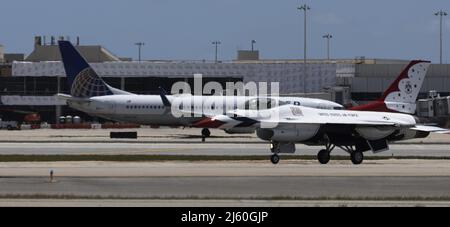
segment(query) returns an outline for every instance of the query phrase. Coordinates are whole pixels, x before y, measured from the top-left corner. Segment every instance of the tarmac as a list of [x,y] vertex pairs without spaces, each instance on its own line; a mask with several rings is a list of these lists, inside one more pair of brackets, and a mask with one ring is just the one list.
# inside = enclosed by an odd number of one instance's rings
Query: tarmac
[[[167,142],[174,143],[201,143],[201,129],[193,128],[169,128],[165,127],[157,129],[146,127],[133,129],[55,129],[26,130],[14,131],[0,130],[0,142],[37,142],[42,143],[49,142],[64,143],[62,142],[73,143],[81,142],[84,143],[94,142],[92,143],[119,143],[123,142],[130,143],[163,143]],[[265,144],[266,142],[261,140],[254,134],[228,134],[221,130],[211,129],[211,138],[207,138],[207,142],[233,143],[258,143]],[[423,139],[415,139],[406,141],[398,142],[398,144],[450,144],[450,140],[448,135],[438,134],[432,134],[428,137]],[[110,132],[125,132],[134,131],[138,133],[138,139],[109,139]]]
[[402,160],[392,159],[390,160],[366,160],[362,165],[356,166],[346,160],[332,161],[327,165],[321,165],[315,160],[300,160],[284,161],[277,165],[273,165],[268,161],[203,161],[199,162],[177,161],[151,162],[8,162],[0,163],[0,178],[41,177],[47,177],[52,169],[55,177],[88,177],[107,178],[116,177],[121,178],[138,177],[142,178],[149,177],[416,177],[450,177],[450,160]]
[[396,201],[382,200],[384,201],[360,200],[256,200],[234,199],[219,200],[215,199],[209,199],[205,200],[199,199],[188,199],[178,200],[168,199],[164,200],[160,199],[99,199],[72,199],[68,200],[56,199],[0,199],[0,207],[88,207],[253,207],[340,207],[393,207],[397,206],[404,207],[450,207],[450,202],[446,201]]
[[[450,150],[446,144],[448,135],[439,135],[423,140],[418,140],[408,143],[391,145],[391,151],[380,155],[393,157],[385,160],[365,160],[362,165],[355,166],[348,160],[333,160],[327,165],[321,165],[315,160],[283,160],[277,165],[273,165],[268,161],[227,161],[101,162],[0,162],[0,206],[207,206],[389,206],[450,206],[450,160],[438,158],[450,156]],[[269,155],[268,144],[259,140],[253,135],[234,135],[230,137],[218,131],[213,131],[213,137],[202,143],[195,129],[178,130],[172,129],[138,129],[139,140],[109,140],[109,130],[44,130],[32,131],[0,131],[0,155],[9,154],[45,155],[52,154],[96,154],[100,155],[123,154],[206,155]],[[320,148],[297,145],[298,154],[315,155]],[[422,156],[416,159],[401,159],[400,156]],[[337,150],[335,155],[348,155]],[[50,170],[55,174],[50,180]],[[428,161],[426,157],[434,157]]]
[[450,177],[315,177],[311,176],[305,177],[293,177],[283,176],[271,177],[267,176],[261,177],[215,177],[128,177],[124,178],[112,177],[60,177],[53,183],[49,183],[48,178],[31,177],[11,178],[0,178],[0,194],[10,196],[37,198],[41,197],[70,198],[143,199],[235,199],[260,200],[283,199],[333,199],[338,198],[349,199],[388,199],[401,199],[432,198],[437,200],[450,198]]
[[[17,206],[49,205],[80,206],[85,205],[94,206],[236,206],[311,206],[450,206],[450,160],[392,160],[367,161],[363,165],[355,166],[346,161],[334,161],[328,165],[321,165],[313,161],[287,161],[276,166],[263,161],[215,162],[103,162],[0,163],[0,206],[10,204],[15,201]],[[24,198],[39,201],[54,201],[48,204],[38,203],[24,203]],[[55,174],[50,178],[50,170]],[[110,202],[102,203],[103,199]]]
[[[113,143],[76,142],[78,143],[56,142],[5,142],[0,144],[0,155],[11,155],[15,154],[26,155],[195,155],[218,156],[253,156],[270,155],[269,143],[227,143],[217,142],[195,143],[174,143],[170,142],[158,143],[129,143],[125,142]],[[370,152],[365,153],[366,156],[378,156],[401,157],[409,156],[436,157],[450,157],[450,151],[448,145],[440,144],[395,144],[390,146],[390,150],[382,153],[374,154]],[[311,155],[315,156],[324,147],[318,146],[308,146],[296,144],[297,151],[294,155]],[[349,156],[342,150],[338,148],[332,151],[332,156]],[[290,154],[281,154],[283,156]]]

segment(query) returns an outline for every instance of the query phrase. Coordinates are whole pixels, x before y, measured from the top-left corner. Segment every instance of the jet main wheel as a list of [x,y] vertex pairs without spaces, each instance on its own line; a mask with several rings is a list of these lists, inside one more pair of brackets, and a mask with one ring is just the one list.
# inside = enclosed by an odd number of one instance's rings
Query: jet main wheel
[[202,132],[202,136],[206,138],[211,136],[211,133],[209,129],[207,128],[203,128],[201,134]]
[[321,152],[320,150],[318,154],[317,158],[318,156],[318,161],[322,164],[326,164],[330,161],[331,157],[330,156],[330,152],[327,150],[321,150]]
[[364,159],[364,157],[363,153],[359,151],[354,151],[356,152],[351,153],[351,160],[353,164],[358,165],[362,163]]
[[270,159],[273,164],[275,165],[279,163],[280,159],[279,155],[275,154],[273,155],[272,155]]
[[271,149],[270,147],[271,153],[276,154],[280,153],[280,149],[279,144],[280,143],[274,142],[271,143]]

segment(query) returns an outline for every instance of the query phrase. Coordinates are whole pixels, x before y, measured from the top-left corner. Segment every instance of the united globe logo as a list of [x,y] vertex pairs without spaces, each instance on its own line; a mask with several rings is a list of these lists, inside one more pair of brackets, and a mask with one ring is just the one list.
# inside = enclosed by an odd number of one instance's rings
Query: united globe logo
[[72,85],[71,95],[75,97],[80,97],[84,98],[98,96],[112,95],[113,94],[106,84],[104,82],[95,72],[92,68],[86,68],[79,73],[76,77]]

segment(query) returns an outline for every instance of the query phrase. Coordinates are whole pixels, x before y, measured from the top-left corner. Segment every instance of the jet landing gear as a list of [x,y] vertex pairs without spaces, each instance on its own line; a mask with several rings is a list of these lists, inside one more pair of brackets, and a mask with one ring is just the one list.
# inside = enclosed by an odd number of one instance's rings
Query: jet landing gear
[[279,163],[280,159],[280,158],[278,154],[273,154],[270,158],[270,159],[273,165],[274,164],[275,165]]
[[278,164],[280,160],[280,156],[278,155],[280,152],[280,144],[277,142],[272,142],[271,145],[271,150],[272,154],[270,158],[270,160],[274,165]]
[[364,157],[363,152],[357,151],[353,151],[355,152],[351,153],[351,160],[353,164],[357,165],[362,164],[362,163],[364,159]]
[[355,165],[359,165],[363,163],[364,157],[363,152],[359,151],[360,150],[356,150],[351,146],[347,146],[343,147],[339,147],[348,153],[350,154],[350,158],[352,162]]
[[335,146],[330,144],[327,144],[326,147],[326,149],[319,151],[318,155],[317,156],[319,162],[324,165],[329,163],[329,162],[331,158],[331,154],[330,156],[331,151],[335,148]]
[[[363,163],[364,157],[363,152],[356,150],[351,146],[347,146],[343,147],[340,146],[338,147],[350,154],[350,158],[351,160],[354,165],[359,165]],[[328,164],[331,158],[330,154],[332,150],[336,147],[335,145],[327,144],[326,149],[319,151],[318,156],[317,154],[318,161],[322,164]]]
[[330,153],[330,151],[326,150],[321,150],[320,152],[319,150],[318,156],[317,154],[318,160],[320,163],[321,164],[325,165],[326,163],[327,165],[331,158]]
[[281,153],[285,153],[294,154],[296,149],[295,147],[295,143],[289,142],[278,142],[275,141],[271,142],[271,149],[272,155],[270,158],[272,164],[278,164],[280,160],[280,158],[279,154]]

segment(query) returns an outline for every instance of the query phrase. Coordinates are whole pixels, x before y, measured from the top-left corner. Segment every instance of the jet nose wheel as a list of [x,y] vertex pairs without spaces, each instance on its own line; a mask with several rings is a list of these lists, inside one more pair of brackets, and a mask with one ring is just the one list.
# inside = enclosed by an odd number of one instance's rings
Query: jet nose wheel
[[318,156],[317,156],[320,163],[323,164],[328,164],[328,161],[329,163],[331,157],[330,156],[330,152],[327,150],[321,150],[320,152],[319,150]]
[[356,152],[351,153],[351,160],[353,164],[358,165],[362,163],[364,159],[364,157],[363,153],[359,151],[354,151]]
[[270,159],[273,165],[274,164],[275,165],[279,163],[280,159],[279,155],[275,154],[273,155],[272,155]]

